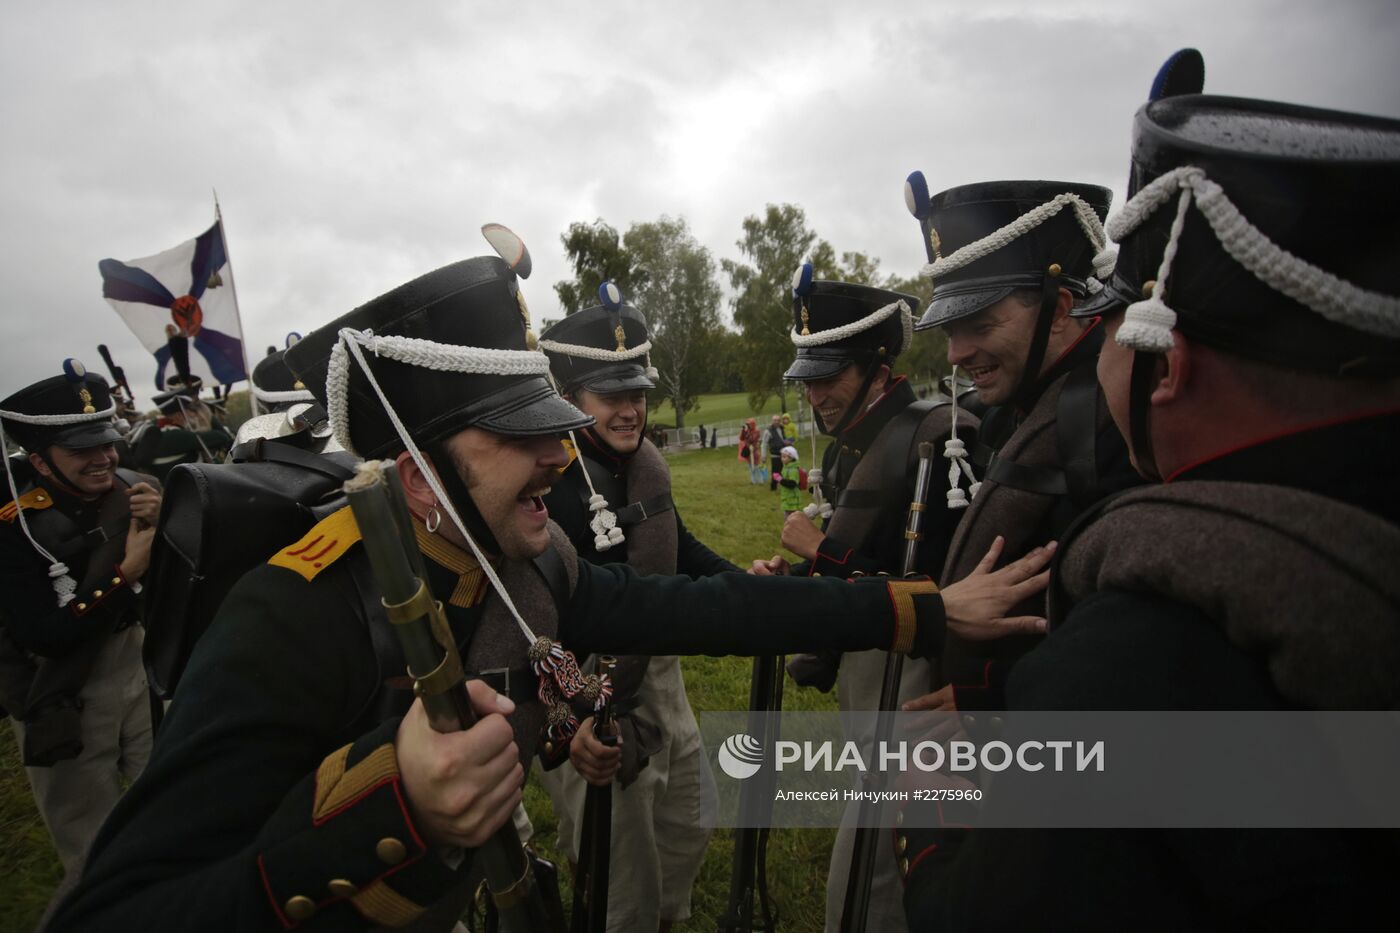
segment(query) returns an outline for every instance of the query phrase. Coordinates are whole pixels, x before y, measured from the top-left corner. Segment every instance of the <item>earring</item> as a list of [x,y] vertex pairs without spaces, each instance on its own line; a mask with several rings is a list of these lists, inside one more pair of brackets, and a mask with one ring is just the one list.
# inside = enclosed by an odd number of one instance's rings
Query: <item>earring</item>
[[435,504],[429,508],[426,516],[425,525],[426,529],[429,534],[435,534],[441,523],[441,516]]

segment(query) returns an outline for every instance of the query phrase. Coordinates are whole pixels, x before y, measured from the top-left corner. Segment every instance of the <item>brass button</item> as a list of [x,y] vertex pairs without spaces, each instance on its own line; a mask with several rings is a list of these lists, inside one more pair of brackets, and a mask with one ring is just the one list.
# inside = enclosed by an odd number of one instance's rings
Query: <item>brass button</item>
[[1143,299],[1151,296],[1156,283],[1154,279],[1149,279],[1143,283],[1141,291]]
[[99,589],[94,591],[93,598],[98,599],[102,598],[103,594],[102,590]]
[[120,585],[121,581],[121,577],[113,577],[110,583],[114,586]]
[[402,862],[407,856],[407,851],[403,842],[397,838],[387,837],[380,840],[376,847],[376,854],[381,861],[388,865],[396,865]]
[[353,883],[346,879],[332,879],[327,886],[330,894],[335,897],[346,898],[354,896],[358,891],[357,886]]
[[1058,277],[1062,271],[1060,264],[1056,263],[1051,263],[1048,267],[1047,272],[1052,277]]
[[284,912],[288,918],[296,922],[306,921],[313,917],[317,911],[316,903],[309,897],[302,895],[296,895],[288,899],[284,905]]
[[554,743],[551,741],[546,741],[544,745],[544,751],[546,755],[552,756],[554,752]]
[[813,577],[819,577],[823,575],[819,572],[813,572],[809,575]]
[[79,602],[77,605],[77,610],[80,612],[86,611],[87,607],[88,609],[87,604],[83,602]]
[[898,866],[900,873],[902,877],[907,877],[909,870],[909,860],[903,857],[899,859]]
[[907,837],[901,835],[897,837],[896,850],[899,855],[903,855],[907,851],[908,845]]
[[902,826],[904,819],[904,811],[900,810],[897,814],[896,819],[896,823],[898,826]]

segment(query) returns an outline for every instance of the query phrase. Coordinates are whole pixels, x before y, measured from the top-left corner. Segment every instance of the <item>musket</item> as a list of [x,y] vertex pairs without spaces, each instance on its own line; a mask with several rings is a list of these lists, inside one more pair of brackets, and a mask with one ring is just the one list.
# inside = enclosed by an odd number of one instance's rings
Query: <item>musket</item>
[[743,783],[739,799],[739,827],[735,832],[734,849],[728,905],[718,924],[718,933],[751,933],[756,930],[773,931],[778,923],[778,911],[771,902],[766,876],[766,854],[775,784],[775,752],[778,739],[778,717],[773,714],[781,710],[783,685],[783,656],[758,656],[753,662],[747,733],[763,749],[764,767],[754,778]]
[[134,402],[134,396],[128,383],[123,369],[115,364],[108,348],[105,344],[99,344],[97,348],[112,378],[114,384],[119,385],[124,391],[129,402]]
[[[878,791],[883,790],[883,773],[877,769],[864,773],[862,790],[871,792],[862,796],[852,850],[850,872],[847,883],[840,927],[841,933],[865,933],[877,847],[883,835],[882,829],[875,825],[880,807]],[[905,577],[916,572],[918,548],[924,537],[923,524],[931,482],[934,446],[930,441],[918,444],[919,461],[913,496],[908,511],[902,568]],[[892,740],[904,658],[901,652],[888,652],[885,664],[873,750]]]
[[[439,733],[465,731],[477,722],[466,687],[462,663],[441,604],[433,599],[397,473],[392,461],[362,463],[344,487],[389,619],[402,645],[416,696],[420,697],[430,726]],[[562,914],[553,916],[534,877],[533,867],[512,822],[508,821],[474,852],[500,916],[501,928],[509,933],[564,933]]]
[[[601,787],[592,785],[587,787],[583,812],[578,865],[575,877],[571,929],[575,933],[603,933],[607,925],[608,892],[610,880],[610,850],[613,783]],[[594,734],[604,745],[616,746],[618,738],[614,718],[614,706],[610,703],[597,714],[594,721]],[[614,656],[599,656],[599,673],[611,677],[618,661]]]

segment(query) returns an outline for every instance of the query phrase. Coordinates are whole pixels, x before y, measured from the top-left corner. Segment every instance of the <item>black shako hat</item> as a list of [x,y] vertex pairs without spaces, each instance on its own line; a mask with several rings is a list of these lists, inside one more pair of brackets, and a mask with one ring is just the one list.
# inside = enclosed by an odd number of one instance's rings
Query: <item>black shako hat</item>
[[[1130,305],[1117,340],[1135,349],[1158,351],[1170,346],[1170,330],[1239,356],[1293,368],[1341,375],[1400,372],[1400,221],[1395,206],[1400,197],[1400,121],[1274,102],[1197,94],[1182,94],[1149,101],[1135,115],[1128,204],[1108,225],[1108,233],[1120,246],[1112,283],[1101,299],[1075,313],[1090,314]],[[1163,258],[1184,199],[1184,218],[1165,277]]]
[[63,374],[40,380],[0,401],[0,415],[4,432],[32,453],[39,453],[51,445],[78,450],[114,443],[122,438],[114,422],[115,408],[108,385],[101,376],[87,372],[80,362],[70,358],[63,362]]
[[515,267],[498,257],[480,257],[453,263],[408,282],[314,331],[285,351],[286,364],[327,409],[345,447],[366,458],[383,457],[404,448],[381,400],[348,348],[334,354],[344,329],[358,335],[357,348],[415,443],[431,444],[470,426],[514,436],[550,435],[589,425],[594,420],[561,398],[546,378],[548,359],[527,344],[528,308],[519,290],[516,269],[527,276],[530,259],[519,239]]
[[917,313],[920,303],[918,297],[876,287],[835,281],[814,280],[812,263],[803,263],[793,277],[793,327],[790,337],[797,348],[796,357],[782,378],[797,381],[814,381],[833,377],[854,363],[891,362],[907,348],[911,333],[912,316]]
[[906,182],[906,205],[921,223],[929,265],[923,270],[932,280],[933,294],[926,312],[916,325],[917,331],[939,326],[976,314],[1020,289],[1042,290],[1048,273],[1080,300],[1098,289],[1094,261],[1105,245],[1101,227],[1111,201],[1111,191],[1100,186],[1062,181],[1016,180],[985,182],[954,187],[929,197],[923,174],[915,171]]
[[[271,351],[254,367],[251,380],[253,394],[266,409],[276,411],[293,404],[316,401],[315,397],[302,381],[297,378],[288,367],[285,360],[285,349]],[[300,341],[300,334],[288,334],[287,343],[288,347]]]
[[189,378],[188,384],[173,377],[167,382],[174,387],[152,396],[152,401],[160,412],[167,415],[182,412],[199,403],[202,381],[200,377],[194,376]]
[[540,337],[539,345],[549,358],[551,371],[561,392],[569,393],[579,388],[602,394],[655,388],[654,372],[649,365],[650,336],[646,319],[636,307],[626,303],[618,285],[606,280],[599,287],[600,304],[578,311],[551,325]]

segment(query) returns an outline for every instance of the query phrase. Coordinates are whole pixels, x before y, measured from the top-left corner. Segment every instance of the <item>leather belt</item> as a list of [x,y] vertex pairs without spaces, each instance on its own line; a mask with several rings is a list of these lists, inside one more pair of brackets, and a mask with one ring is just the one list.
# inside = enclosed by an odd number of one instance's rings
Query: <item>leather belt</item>
[[889,491],[873,489],[844,489],[839,492],[836,499],[836,508],[843,509],[869,509],[882,507],[892,496]]
[[638,524],[655,515],[669,511],[674,508],[673,501],[669,493],[663,493],[650,499],[632,503],[615,511],[619,526],[626,527]]
[[1024,465],[1002,458],[994,458],[987,469],[985,479],[1010,488],[1043,495],[1062,496],[1068,494],[1069,488],[1064,472],[1058,469]]

